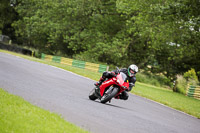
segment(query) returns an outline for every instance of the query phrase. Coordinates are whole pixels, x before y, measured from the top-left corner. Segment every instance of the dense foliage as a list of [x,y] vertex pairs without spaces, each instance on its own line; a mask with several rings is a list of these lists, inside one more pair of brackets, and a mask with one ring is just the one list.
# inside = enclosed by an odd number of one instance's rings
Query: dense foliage
[[[154,73],[162,73],[170,79],[174,79],[176,74],[182,74],[192,68],[194,68],[199,77],[200,75],[200,21],[200,0],[112,0],[18,0],[14,7],[7,6],[10,11],[13,7],[18,14],[18,18],[12,23],[17,37],[17,42],[23,42],[24,45],[36,48],[43,52],[50,54],[66,56],[93,62],[99,61],[118,66],[123,67],[133,63],[137,64],[140,68],[147,69]],[[13,14],[10,12],[9,16]]]
[[8,35],[13,39],[15,39],[14,28],[10,25],[14,22],[13,21],[17,20],[18,14],[17,16],[17,12],[13,9],[15,8],[10,7],[10,2],[7,0],[0,0],[0,36],[1,34]]

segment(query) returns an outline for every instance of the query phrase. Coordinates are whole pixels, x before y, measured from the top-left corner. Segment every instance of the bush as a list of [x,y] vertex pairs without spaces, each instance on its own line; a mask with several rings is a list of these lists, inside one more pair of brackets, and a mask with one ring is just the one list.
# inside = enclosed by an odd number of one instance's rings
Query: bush
[[188,81],[191,80],[196,80],[194,81],[198,82],[198,78],[196,74],[195,69],[192,68],[192,69],[185,73],[184,74],[184,79],[185,77]]
[[161,87],[167,87],[165,86],[172,87],[172,82],[166,77],[162,75],[155,75],[149,72],[140,72],[136,75],[137,81],[138,81],[140,82],[149,84],[154,85],[159,87],[163,86]]
[[177,75],[177,82],[176,80],[177,84],[176,89],[177,92],[185,95],[186,94],[187,86],[188,88],[187,84],[188,84],[186,79],[181,75]]
[[185,73],[184,72],[184,77],[187,81],[188,84],[195,86],[199,85],[199,83],[198,78],[196,74],[195,69],[192,68],[192,69]]
[[177,85],[175,91],[179,92],[180,93],[185,95],[187,90],[188,85],[192,85],[195,86],[199,85],[199,83],[196,73],[194,69],[189,70],[188,72],[184,73],[183,77],[182,75],[177,75]]

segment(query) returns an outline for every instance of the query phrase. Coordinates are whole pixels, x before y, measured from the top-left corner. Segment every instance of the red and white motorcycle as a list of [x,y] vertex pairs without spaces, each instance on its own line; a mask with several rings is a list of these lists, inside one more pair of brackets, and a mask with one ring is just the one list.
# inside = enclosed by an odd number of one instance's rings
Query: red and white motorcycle
[[120,94],[121,93],[129,88],[129,83],[127,79],[127,75],[119,71],[119,68],[117,68],[118,74],[116,76],[106,80],[98,87],[100,88],[95,87],[89,94],[89,98],[90,100],[94,100],[99,99],[101,103],[105,103],[109,101],[110,102],[112,98],[114,98],[118,99],[118,97]]

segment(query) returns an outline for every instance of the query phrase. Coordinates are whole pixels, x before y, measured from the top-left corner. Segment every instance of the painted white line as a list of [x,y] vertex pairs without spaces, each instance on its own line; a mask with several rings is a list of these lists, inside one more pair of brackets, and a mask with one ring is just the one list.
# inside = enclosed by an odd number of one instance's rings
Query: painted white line
[[46,65],[50,66],[54,68],[56,68],[60,70],[65,71],[77,76],[90,80],[95,82],[95,80],[93,80],[87,77],[82,76],[70,71],[54,66],[51,66],[51,65],[45,64]]
[[129,93],[129,94],[140,97],[141,98],[142,98],[155,103],[165,107],[169,108],[173,110],[184,114],[193,118],[199,119],[196,117],[191,115],[179,110],[175,109],[171,107],[158,102],[147,98],[145,97],[140,96],[132,93]]
[[43,63],[35,61],[34,61],[27,59],[24,58],[16,55],[13,55],[8,53],[0,52],[7,55],[9,55],[14,56],[21,59],[25,59],[25,60],[37,63],[49,66],[55,68],[59,69],[60,70],[65,71],[77,76],[90,80],[95,82],[96,81],[91,79],[77,74],[67,70],[54,66]]

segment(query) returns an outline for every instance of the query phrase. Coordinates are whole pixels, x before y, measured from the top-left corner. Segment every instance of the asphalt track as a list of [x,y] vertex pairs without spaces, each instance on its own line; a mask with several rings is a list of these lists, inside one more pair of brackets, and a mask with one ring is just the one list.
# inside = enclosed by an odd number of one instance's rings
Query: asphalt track
[[38,106],[45,109],[62,115],[64,119],[81,127],[93,133],[200,133],[200,119],[198,119],[183,113],[138,96],[131,94],[127,101],[119,100],[112,100],[112,102],[108,104],[102,104],[97,101],[90,101],[88,98],[88,93],[93,87],[94,81],[60,69],[43,64],[31,61],[0,52],[0,87],[12,94],[22,97],[34,105]]

